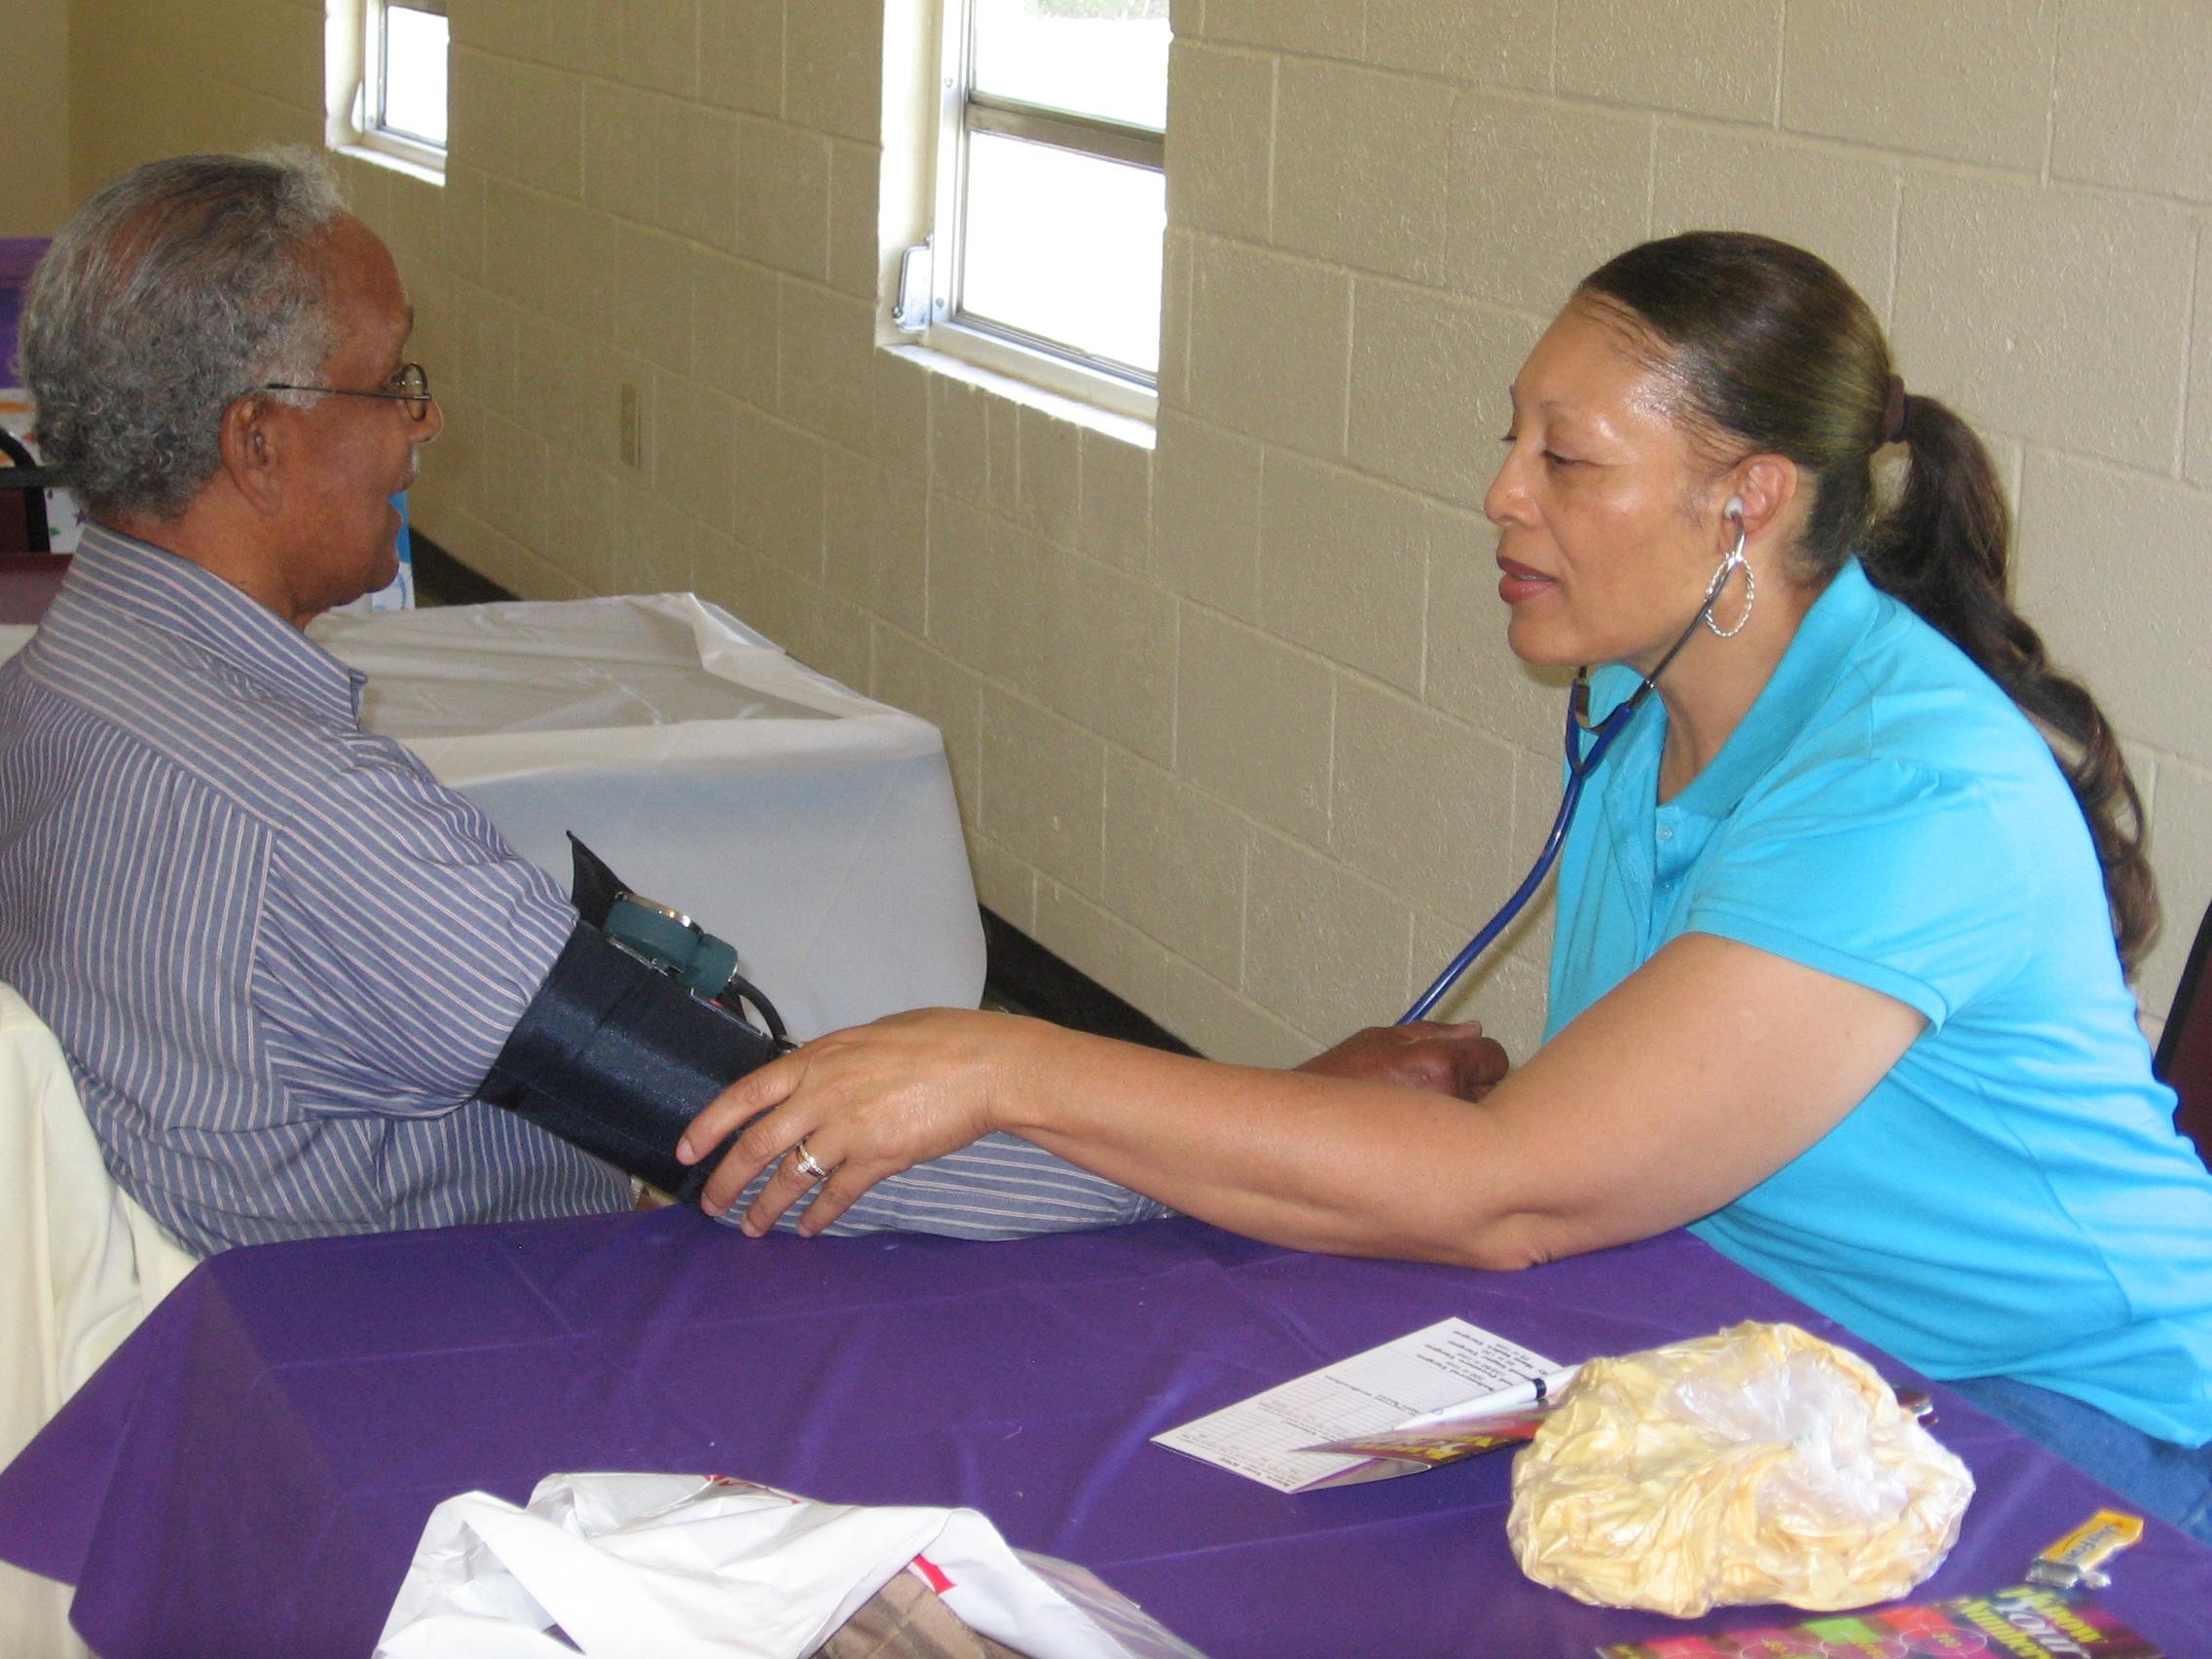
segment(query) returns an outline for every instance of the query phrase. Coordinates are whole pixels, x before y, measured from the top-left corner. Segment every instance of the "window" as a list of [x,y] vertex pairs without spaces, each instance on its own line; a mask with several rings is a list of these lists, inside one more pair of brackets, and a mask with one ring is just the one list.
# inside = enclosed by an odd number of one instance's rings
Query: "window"
[[[930,344],[994,367],[1138,413],[1149,407],[1157,377],[1164,200],[1163,144],[1169,38],[1168,0],[946,0],[935,226],[926,320]],[[908,323],[922,320],[910,297],[903,313]]]
[[448,132],[448,0],[367,0],[363,8],[364,32],[359,128],[361,143],[430,166],[443,167]]

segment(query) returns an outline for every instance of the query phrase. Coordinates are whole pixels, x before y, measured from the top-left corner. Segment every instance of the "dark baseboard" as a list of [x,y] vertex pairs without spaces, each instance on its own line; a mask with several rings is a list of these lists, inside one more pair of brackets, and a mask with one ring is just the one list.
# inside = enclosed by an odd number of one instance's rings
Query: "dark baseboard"
[[985,907],[981,911],[987,952],[986,994],[1015,1012],[1087,1032],[1178,1053],[1194,1055],[1198,1051],[1134,1007]]
[[419,602],[442,606],[469,605],[514,601],[517,596],[469,568],[418,529],[410,528],[410,544]]
[[[987,951],[986,995],[1008,1008],[1082,1031],[1184,1054],[1198,1052],[1155,1020],[985,907],[981,912]],[[437,605],[466,605],[513,601],[517,596],[473,571],[419,530],[413,530],[411,545],[419,600]]]

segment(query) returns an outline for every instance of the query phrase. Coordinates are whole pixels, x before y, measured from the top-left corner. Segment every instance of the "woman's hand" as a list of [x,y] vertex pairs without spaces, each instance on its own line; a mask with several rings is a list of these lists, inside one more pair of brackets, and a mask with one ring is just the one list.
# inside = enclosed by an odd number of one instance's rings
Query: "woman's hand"
[[1024,1028],[1034,1023],[1005,1015],[940,1009],[913,1012],[824,1036],[731,1085],[697,1114],[679,1144],[678,1158],[688,1165],[709,1155],[733,1129],[749,1123],[705,1186],[701,1203],[709,1215],[722,1214],[763,1167],[783,1159],[740,1223],[748,1235],[760,1236],[817,1182],[792,1154],[803,1138],[808,1156],[830,1174],[797,1229],[804,1235],[817,1235],[879,1179],[965,1146],[996,1127],[994,1112],[1023,1052]]
[[1479,1021],[1455,1023],[1420,1020],[1404,1024],[1365,1028],[1293,1069],[1317,1075],[1390,1084],[1447,1093],[1468,1102],[1480,1101],[1507,1074],[1511,1061],[1500,1045],[1483,1035]]

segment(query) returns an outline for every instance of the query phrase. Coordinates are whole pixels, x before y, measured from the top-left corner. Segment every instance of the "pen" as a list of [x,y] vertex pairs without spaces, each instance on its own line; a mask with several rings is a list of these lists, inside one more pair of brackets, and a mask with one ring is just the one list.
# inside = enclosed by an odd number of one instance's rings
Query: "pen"
[[1579,1371],[1578,1364],[1542,1374],[1494,1391],[1418,1416],[1400,1424],[1397,1432],[1409,1432],[1470,1419],[1506,1415],[1547,1403],[1572,1381]]

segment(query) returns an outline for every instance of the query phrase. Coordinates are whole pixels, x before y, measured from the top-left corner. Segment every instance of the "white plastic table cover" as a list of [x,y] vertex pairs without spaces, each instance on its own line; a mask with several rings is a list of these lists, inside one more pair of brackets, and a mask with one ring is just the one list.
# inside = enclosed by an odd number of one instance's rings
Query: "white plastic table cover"
[[[981,930],[943,749],[936,728],[808,670],[725,611],[685,593],[559,602],[525,602],[318,618],[310,634],[368,677],[364,723],[410,746],[439,778],[482,805],[514,848],[570,886],[569,830],[585,840],[634,890],[686,912],[739,948],[743,970],[774,1000],[798,1038],[915,1006],[976,1006],[985,971]],[[30,631],[0,628],[0,658],[18,648]]]

